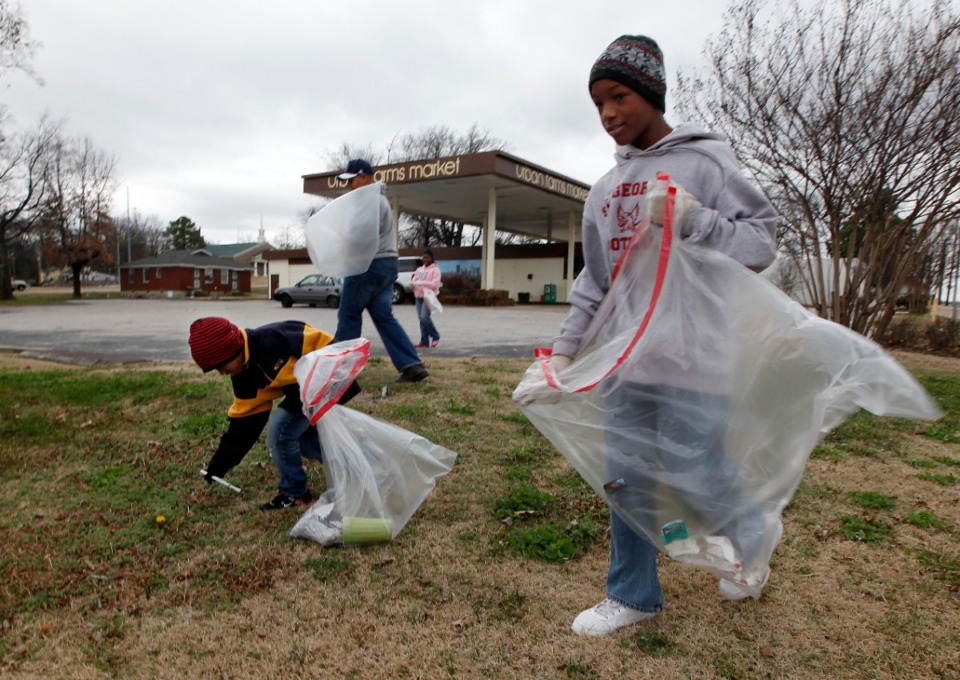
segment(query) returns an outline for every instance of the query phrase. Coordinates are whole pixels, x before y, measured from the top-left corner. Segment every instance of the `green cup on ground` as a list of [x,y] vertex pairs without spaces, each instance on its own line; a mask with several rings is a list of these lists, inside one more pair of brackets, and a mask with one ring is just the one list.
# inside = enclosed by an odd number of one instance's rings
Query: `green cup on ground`
[[388,518],[350,517],[343,517],[343,544],[348,545],[355,545],[388,542],[392,539],[392,520]]

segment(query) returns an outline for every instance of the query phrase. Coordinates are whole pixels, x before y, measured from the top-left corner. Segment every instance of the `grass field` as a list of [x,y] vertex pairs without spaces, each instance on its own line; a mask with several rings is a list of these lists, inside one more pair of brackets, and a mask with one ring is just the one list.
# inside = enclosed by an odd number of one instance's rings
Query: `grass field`
[[[230,398],[228,380],[176,363],[90,370],[9,358],[0,367],[0,678],[661,678],[959,678],[960,660],[960,361],[900,355],[948,413],[939,423],[881,419],[859,413],[820,444],[810,458],[803,482],[784,516],[785,536],[773,559],[773,575],[761,601],[723,602],[711,575],[667,560],[660,562],[667,609],[650,623],[601,640],[576,637],[568,629],[575,614],[602,599],[608,548],[606,507],[515,408],[510,397],[527,361],[430,359],[431,379],[417,385],[387,385],[396,373],[383,359],[373,359],[360,378],[366,390],[351,406],[414,431],[459,453],[457,463],[393,543],[331,550],[287,537],[297,512],[261,513],[255,507],[275,493],[276,475],[261,442],[229,477],[243,494],[204,484],[199,473],[217,444]],[[316,490],[323,488],[322,466],[307,463]]]

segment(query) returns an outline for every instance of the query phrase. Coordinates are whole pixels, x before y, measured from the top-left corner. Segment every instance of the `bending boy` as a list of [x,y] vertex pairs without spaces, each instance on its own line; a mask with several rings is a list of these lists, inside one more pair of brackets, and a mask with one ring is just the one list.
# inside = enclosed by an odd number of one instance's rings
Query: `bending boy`
[[[204,317],[191,323],[189,342],[193,359],[206,372],[215,370],[231,378],[235,398],[228,412],[229,425],[207,467],[207,482],[212,477],[223,477],[244,458],[267,425],[267,445],[273,462],[279,474],[278,493],[273,499],[259,506],[261,510],[277,510],[310,503],[313,497],[303,465],[303,458],[323,460],[317,431],[304,414],[298,385],[292,369],[300,357],[330,343],[332,336],[303,322],[289,321],[272,323],[253,329],[241,329],[223,317]],[[355,381],[340,400],[342,405],[361,391]],[[273,402],[278,400],[278,407],[273,409]]]

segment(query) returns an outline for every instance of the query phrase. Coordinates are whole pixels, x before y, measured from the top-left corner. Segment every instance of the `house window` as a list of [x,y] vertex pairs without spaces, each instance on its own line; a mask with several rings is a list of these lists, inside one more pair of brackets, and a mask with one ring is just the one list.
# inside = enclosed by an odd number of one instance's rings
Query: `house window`
[[212,285],[213,283],[213,268],[204,268],[204,283]]
[[135,282],[135,271],[133,268],[129,268],[131,269],[128,269],[128,282],[132,284]]
[[155,278],[158,280],[160,280],[161,276],[161,270],[158,266],[155,270]]
[[142,271],[143,273],[143,283],[149,283],[150,279],[150,274],[149,269],[145,267]]
[[221,285],[228,283],[228,276],[229,270],[223,269],[219,269],[219,282]]

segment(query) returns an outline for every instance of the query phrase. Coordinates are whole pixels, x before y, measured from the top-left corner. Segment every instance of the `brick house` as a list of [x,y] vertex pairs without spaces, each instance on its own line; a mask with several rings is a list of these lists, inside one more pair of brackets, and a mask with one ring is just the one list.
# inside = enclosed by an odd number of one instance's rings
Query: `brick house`
[[230,258],[212,256],[206,249],[171,251],[120,266],[120,284],[122,292],[169,293],[190,295],[215,293],[224,294],[249,294],[251,290],[251,271],[250,266]]

